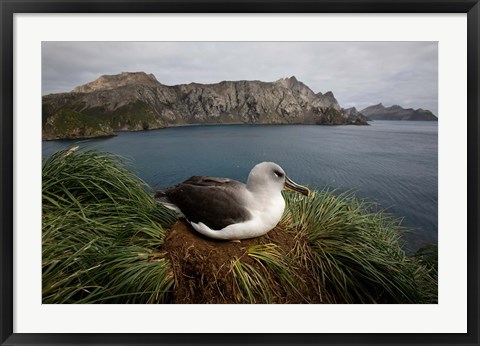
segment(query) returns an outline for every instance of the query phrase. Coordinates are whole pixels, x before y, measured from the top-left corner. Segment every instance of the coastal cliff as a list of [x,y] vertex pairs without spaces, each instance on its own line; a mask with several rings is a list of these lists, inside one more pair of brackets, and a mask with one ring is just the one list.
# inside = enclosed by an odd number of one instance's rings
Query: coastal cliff
[[293,77],[280,79],[274,82],[250,81],[224,81],[213,84],[200,84],[196,83],[168,86],[160,83],[153,74],[124,72],[117,75],[105,75],[89,83],[74,88],[71,92],[45,95],[42,99],[42,138],[46,140],[69,138],[84,138],[114,135],[116,131],[137,131],[192,124],[270,124],[367,125],[367,118],[357,111],[343,110],[331,91],[324,93],[315,93],[306,85]]

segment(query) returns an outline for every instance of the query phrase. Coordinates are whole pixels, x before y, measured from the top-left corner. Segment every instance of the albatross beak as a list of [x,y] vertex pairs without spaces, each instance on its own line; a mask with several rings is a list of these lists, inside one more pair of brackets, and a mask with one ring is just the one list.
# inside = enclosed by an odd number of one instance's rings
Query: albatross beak
[[298,192],[306,196],[310,196],[311,195],[311,191],[306,187],[298,184],[292,181],[290,178],[286,177],[284,188],[287,190]]

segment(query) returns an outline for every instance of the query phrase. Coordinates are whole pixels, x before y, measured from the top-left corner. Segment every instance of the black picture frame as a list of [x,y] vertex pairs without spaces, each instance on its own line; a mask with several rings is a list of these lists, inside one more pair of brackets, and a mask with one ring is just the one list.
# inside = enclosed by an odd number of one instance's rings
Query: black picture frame
[[[478,153],[480,80],[479,31],[480,4],[478,0],[332,0],[223,0],[140,0],[100,1],[32,0],[0,0],[1,22],[1,76],[0,80],[1,128],[0,184],[1,200],[0,216],[1,224],[1,252],[0,256],[1,284],[1,306],[0,341],[2,345],[44,344],[48,345],[67,344],[123,345],[218,344],[289,344],[293,345],[308,344],[355,344],[359,345],[374,344],[384,345],[389,344],[478,345],[479,311],[479,257],[478,216],[480,211],[478,204],[479,181],[478,170],[479,166]],[[467,134],[468,150],[468,294],[468,332],[464,334],[251,334],[106,334],[22,334],[13,332],[13,233],[14,229],[13,218],[13,182],[15,173],[13,169],[14,150],[13,143],[13,17],[15,13],[467,13],[468,75],[468,127]]]

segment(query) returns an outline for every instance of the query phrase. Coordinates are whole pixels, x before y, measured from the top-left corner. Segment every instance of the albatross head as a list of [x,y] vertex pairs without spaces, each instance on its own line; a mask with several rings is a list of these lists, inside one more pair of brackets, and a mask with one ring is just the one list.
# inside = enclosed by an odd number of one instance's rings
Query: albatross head
[[297,184],[287,177],[284,170],[277,164],[272,162],[263,162],[256,165],[250,172],[247,182],[247,187],[250,191],[267,190],[280,192],[284,189],[295,191],[308,196],[312,193],[307,187]]

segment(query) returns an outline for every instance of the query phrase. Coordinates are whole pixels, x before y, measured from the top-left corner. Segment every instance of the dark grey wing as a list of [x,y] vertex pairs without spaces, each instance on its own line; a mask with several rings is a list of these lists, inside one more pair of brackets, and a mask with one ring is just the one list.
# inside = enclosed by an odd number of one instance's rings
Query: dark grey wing
[[179,208],[188,220],[195,223],[202,222],[213,230],[219,230],[231,224],[245,221],[250,219],[250,213],[243,205],[237,194],[239,188],[243,188],[243,184],[232,180],[228,183],[221,184],[219,181],[209,181],[205,179],[195,182],[190,179],[170,189],[165,190],[165,194],[171,202]]
[[199,186],[222,186],[226,187],[228,186],[234,188],[239,188],[244,186],[244,184],[234,180],[226,178],[211,177],[205,176],[193,176],[180,184],[189,184]]
[[183,185],[206,186],[213,186],[226,187],[234,189],[242,189],[246,185],[237,181],[226,178],[222,178],[203,176],[193,176],[181,183],[171,187],[156,191],[154,196],[156,200],[164,199],[168,199],[167,194]]

